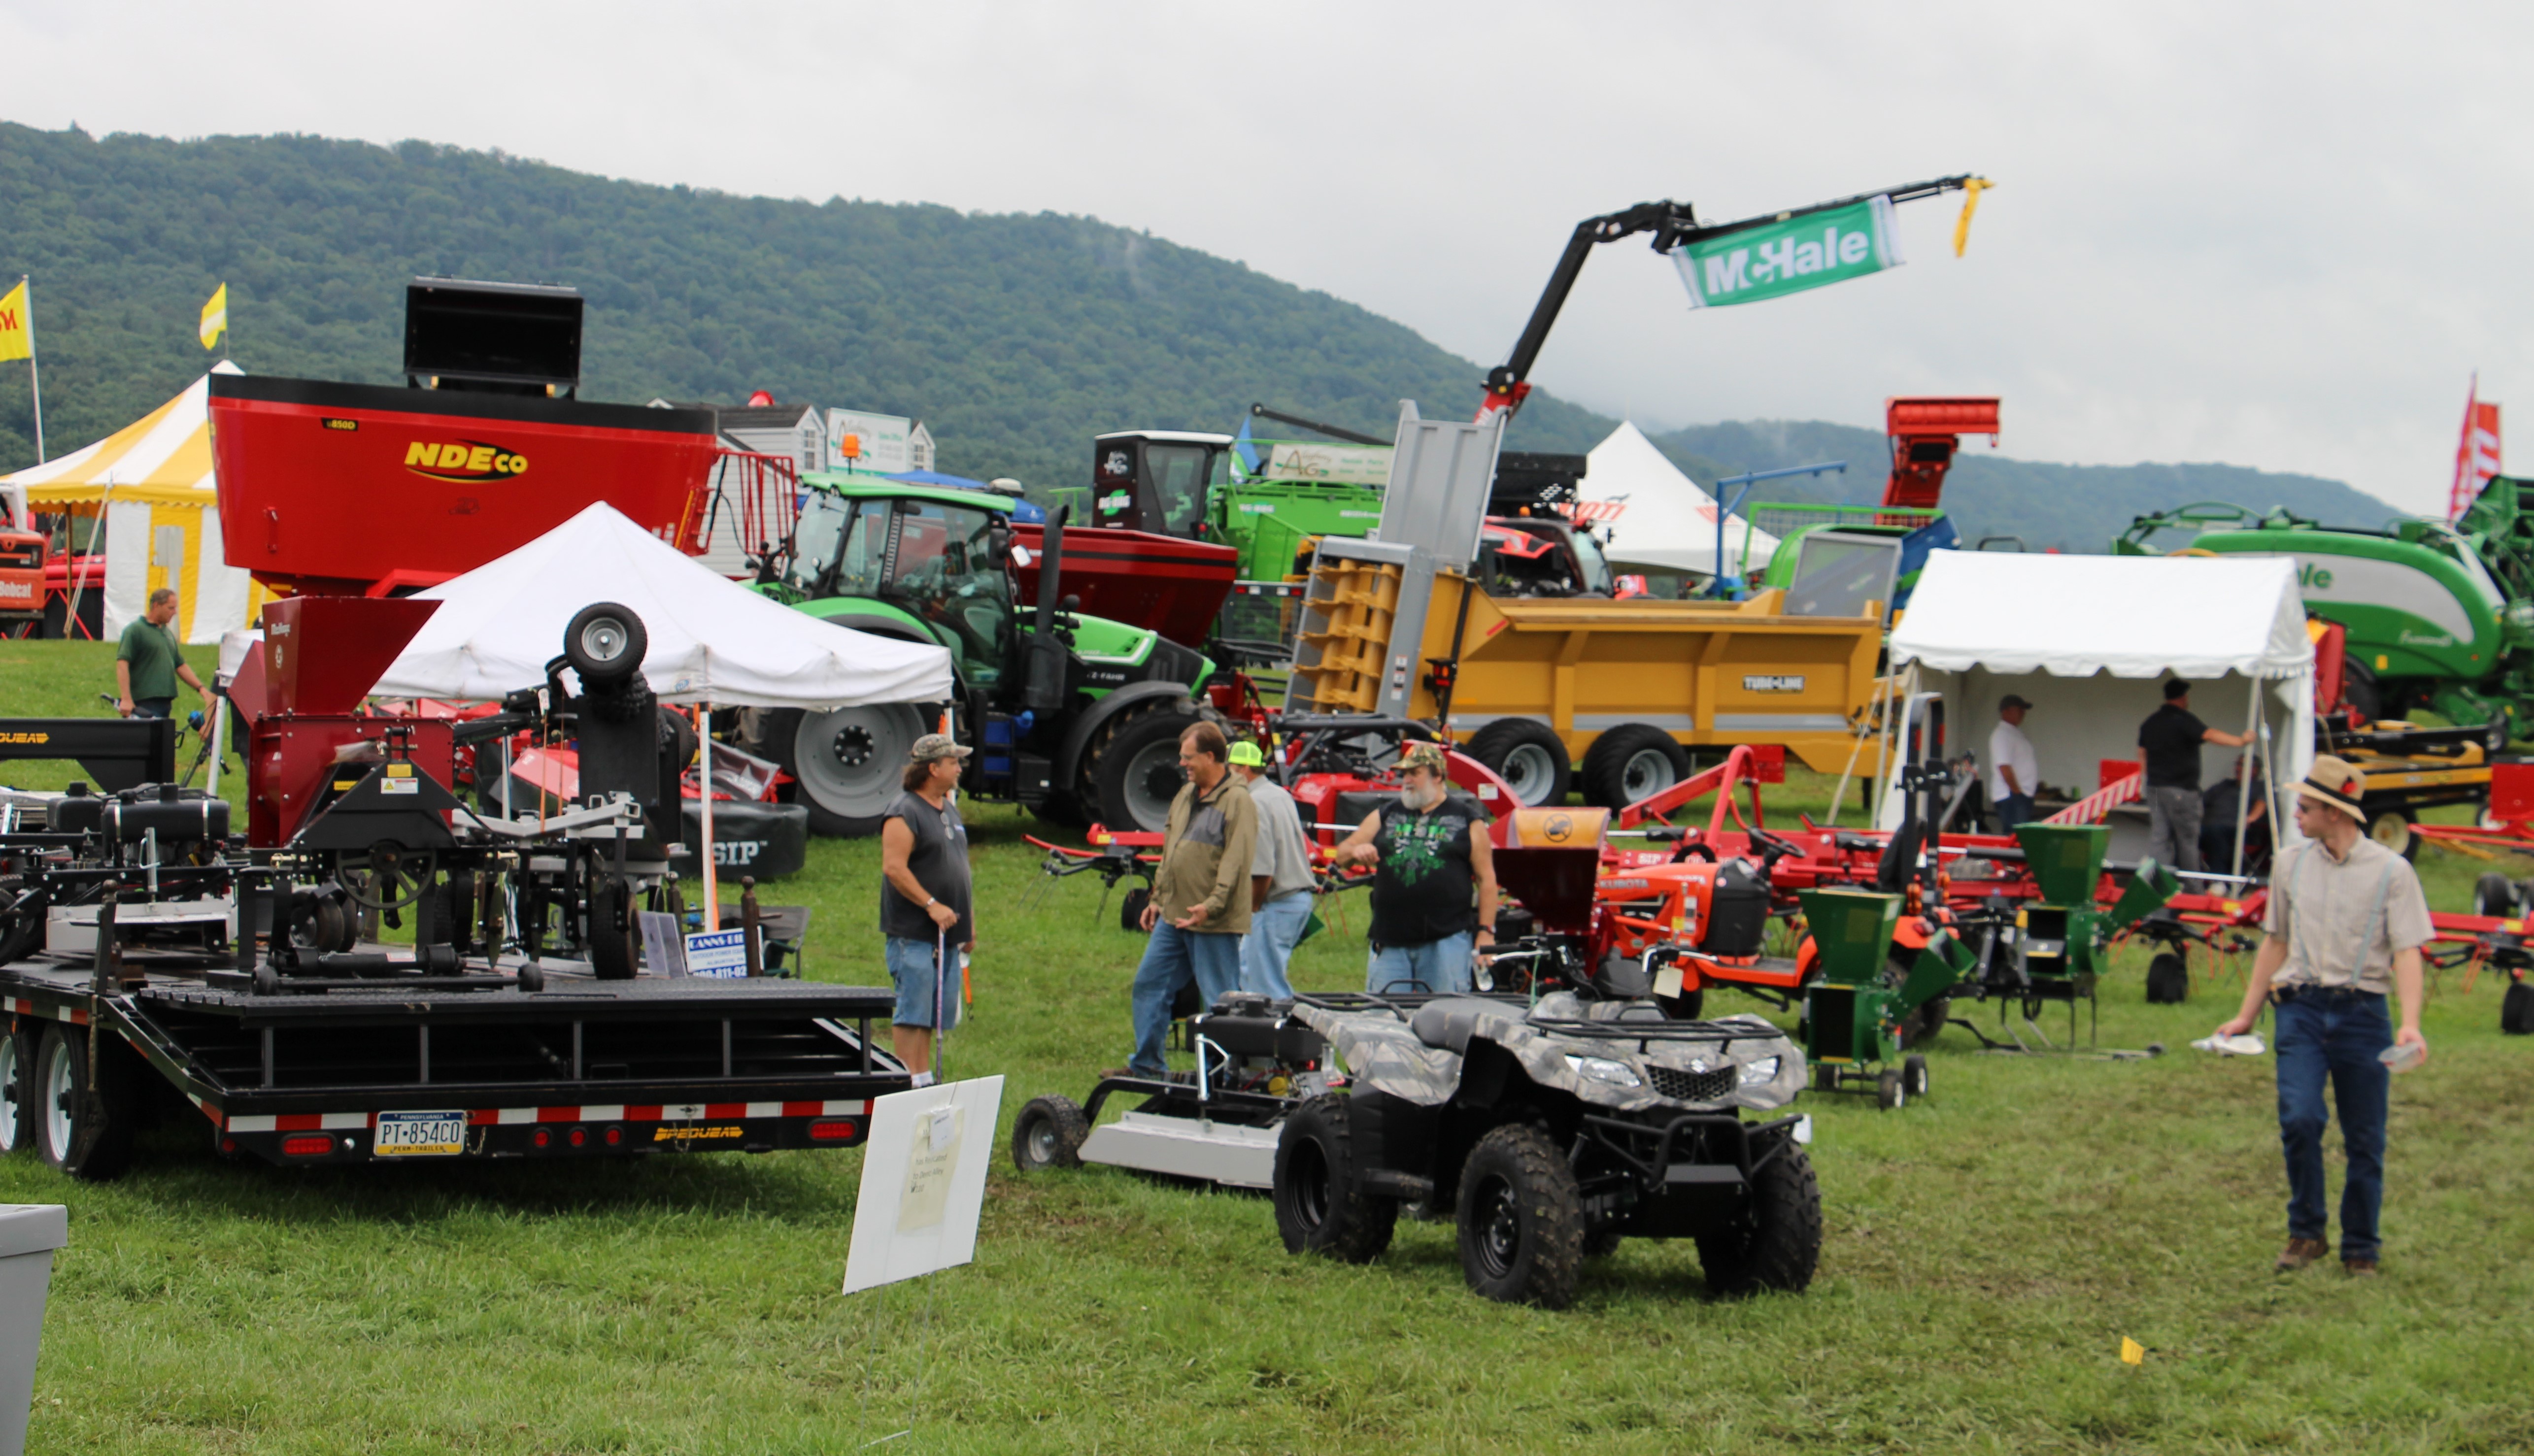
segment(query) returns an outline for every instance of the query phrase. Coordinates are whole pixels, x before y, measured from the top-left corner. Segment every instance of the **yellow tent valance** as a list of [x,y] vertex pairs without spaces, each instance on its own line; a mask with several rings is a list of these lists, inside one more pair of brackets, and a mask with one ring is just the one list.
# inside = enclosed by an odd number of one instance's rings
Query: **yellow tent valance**
[[[79,451],[6,477],[0,484],[25,486],[30,503],[38,509],[97,503],[110,497],[115,502],[209,506],[215,500],[206,376],[139,421]],[[221,364],[219,371],[235,373],[234,365]]]

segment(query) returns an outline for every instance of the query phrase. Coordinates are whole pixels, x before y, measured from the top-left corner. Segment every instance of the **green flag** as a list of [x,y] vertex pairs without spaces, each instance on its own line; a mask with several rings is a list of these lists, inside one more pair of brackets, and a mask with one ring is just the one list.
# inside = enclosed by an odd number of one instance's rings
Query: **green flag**
[[1847,206],[1813,212],[1687,244],[1672,251],[1672,259],[1686,284],[1694,307],[1716,307],[1758,301],[1831,284],[1898,265],[1902,262],[1892,226],[1892,204],[1888,196],[1877,196]]

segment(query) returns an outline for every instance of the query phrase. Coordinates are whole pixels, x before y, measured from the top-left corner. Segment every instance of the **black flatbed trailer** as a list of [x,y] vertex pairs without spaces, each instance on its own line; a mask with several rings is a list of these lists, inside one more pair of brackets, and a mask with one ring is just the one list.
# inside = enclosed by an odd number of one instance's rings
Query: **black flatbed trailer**
[[[894,1007],[889,990],[772,979],[642,976],[607,981],[550,960],[534,992],[498,964],[466,974],[285,979],[272,992],[210,959],[141,953],[124,957],[105,990],[90,958],[37,954],[0,967],[0,996],[16,1045],[16,1094],[30,1124],[20,1136],[59,1165],[73,1141],[92,1019],[100,1042],[135,1054],[98,1052],[105,1074],[107,1139],[127,1138],[151,1082],[162,1082],[207,1120],[220,1151],[285,1164],[409,1159],[542,1157],[852,1147],[867,1139],[871,1100],[908,1087],[908,1075],[872,1037]],[[111,1177],[121,1161],[110,1153],[93,1174]]]

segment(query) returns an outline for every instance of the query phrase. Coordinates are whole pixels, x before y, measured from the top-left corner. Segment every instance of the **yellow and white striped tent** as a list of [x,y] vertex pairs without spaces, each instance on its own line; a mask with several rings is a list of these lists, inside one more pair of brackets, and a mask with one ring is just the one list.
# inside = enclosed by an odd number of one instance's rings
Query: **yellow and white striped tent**
[[[186,643],[217,643],[225,632],[253,624],[269,597],[244,570],[225,563],[217,510],[205,378],[136,423],[77,452],[0,479],[0,486],[20,487],[32,509],[103,515],[106,558],[102,624],[110,637],[143,613],[151,592],[163,585],[178,591],[178,635]],[[224,360],[214,372],[238,372]]]

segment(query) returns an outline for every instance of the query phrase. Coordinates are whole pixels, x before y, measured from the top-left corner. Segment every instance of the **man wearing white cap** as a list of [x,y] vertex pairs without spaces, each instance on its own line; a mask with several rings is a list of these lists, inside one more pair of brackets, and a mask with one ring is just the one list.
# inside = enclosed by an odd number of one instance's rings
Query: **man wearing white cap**
[[[2290,1189],[2288,1244],[2274,1265],[2279,1272],[2297,1271],[2328,1254],[2323,1139],[2327,1121],[2323,1090],[2329,1081],[2341,1120],[2347,1171],[2340,1207],[2341,1258],[2350,1275],[2376,1275],[2390,1073],[2383,1055],[2395,1047],[2412,1048],[2410,1065],[2425,1064],[2428,1049],[2419,1029],[2423,981],[2422,948],[2435,934],[2421,888],[2409,861],[2361,834],[2365,778],[2346,761],[2323,754],[2298,786],[2297,826],[2307,841],[2281,852],[2273,868],[2261,945],[2240,1014],[2218,1029],[2227,1036],[2249,1032],[2265,1001],[2275,1005],[2277,1109]],[[2387,990],[2398,997],[2399,1029],[2387,1019]]]

